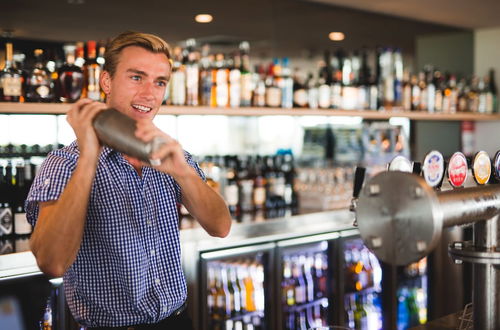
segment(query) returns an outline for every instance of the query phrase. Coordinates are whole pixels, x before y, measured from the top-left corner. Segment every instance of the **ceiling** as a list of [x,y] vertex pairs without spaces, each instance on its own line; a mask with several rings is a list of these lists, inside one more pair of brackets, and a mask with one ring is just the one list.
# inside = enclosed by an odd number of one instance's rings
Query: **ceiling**
[[372,12],[429,22],[464,28],[475,29],[481,28],[500,27],[500,1],[496,0],[393,0],[305,0],[307,1],[320,3],[337,6],[342,6]]
[[[233,48],[236,41],[249,40],[253,54],[258,53],[262,56],[309,56],[320,53],[325,49],[358,49],[363,46],[374,47],[378,45],[400,47],[407,53],[414,53],[415,37],[425,34],[459,31],[472,27],[472,21],[466,19],[477,5],[484,2],[500,10],[500,0],[497,5],[494,0],[469,1],[465,0],[264,0],[243,1],[221,0],[161,1],[157,0],[18,0],[3,2],[0,20],[0,30],[11,30],[14,38],[55,41],[59,42],[109,38],[125,30],[137,30],[158,34],[171,43],[178,43],[188,38],[196,38],[200,40],[210,40],[221,45],[228,42]],[[209,24],[194,23],[194,16],[202,11],[214,15],[214,21]],[[330,31],[343,31],[346,35],[345,41],[334,43],[327,38]],[[453,3],[461,4],[464,11],[443,12],[441,2],[449,6]],[[477,11],[496,13],[500,12],[481,8]],[[425,4],[426,10],[420,9],[417,4]],[[464,7],[466,3],[470,3],[469,8]],[[453,18],[460,13],[460,19]],[[426,23],[415,19],[425,19]],[[481,19],[476,19],[476,24],[480,23]],[[451,24],[450,20],[456,20],[455,24]]]

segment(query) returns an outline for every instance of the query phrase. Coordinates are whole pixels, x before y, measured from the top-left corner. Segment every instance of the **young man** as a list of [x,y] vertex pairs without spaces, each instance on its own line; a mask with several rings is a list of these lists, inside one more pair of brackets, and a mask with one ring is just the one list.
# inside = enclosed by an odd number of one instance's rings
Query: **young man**
[[[204,175],[188,153],[184,152],[180,144],[154,126],[152,120],[159,110],[171,72],[170,55],[167,44],[162,39],[150,34],[127,32],[116,37],[108,47],[101,85],[107,96],[105,104],[84,99],[74,104],[67,113],[67,119],[78,139],[65,148],[52,152],[44,162],[33,184],[26,203],[28,218],[35,227],[30,243],[40,269],[50,276],[64,276],[65,292],[69,307],[77,322],[89,328],[184,329],[191,325],[184,311],[187,291],[180,260],[177,202],[182,203],[211,236],[225,237],[230,229],[231,220],[225,201],[204,182]],[[151,156],[163,160],[159,166],[149,167],[137,160],[100,145],[91,121],[99,111],[111,107],[137,120],[136,136],[147,142],[158,136],[170,141]]]

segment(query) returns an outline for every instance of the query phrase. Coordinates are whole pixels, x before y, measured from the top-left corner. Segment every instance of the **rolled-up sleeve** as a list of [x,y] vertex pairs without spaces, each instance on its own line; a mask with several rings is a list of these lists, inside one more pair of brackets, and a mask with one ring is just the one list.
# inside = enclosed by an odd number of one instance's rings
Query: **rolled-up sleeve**
[[59,198],[74,170],[76,166],[77,159],[76,155],[68,154],[58,150],[49,154],[42,164],[39,171],[35,177],[25,202],[26,215],[29,223],[33,226],[35,226],[38,216],[39,210],[39,203],[56,200]]

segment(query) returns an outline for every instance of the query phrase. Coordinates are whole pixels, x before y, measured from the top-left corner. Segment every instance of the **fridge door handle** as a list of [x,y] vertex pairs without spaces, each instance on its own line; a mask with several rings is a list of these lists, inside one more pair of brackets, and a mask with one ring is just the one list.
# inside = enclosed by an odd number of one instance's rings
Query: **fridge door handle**
[[350,230],[345,230],[340,232],[340,236],[343,237],[348,237],[355,236],[360,234],[359,229],[348,229]]
[[207,252],[201,253],[200,258],[206,260],[210,260],[239,255],[244,254],[248,254],[262,251],[267,250],[271,250],[276,247],[276,243],[267,243],[263,244],[241,247],[237,248],[231,248],[219,251]]
[[286,247],[299,245],[313,243],[323,241],[333,240],[339,238],[340,236],[341,235],[337,232],[333,232],[335,233],[331,233],[315,235],[301,238],[287,240],[278,242],[278,247]]

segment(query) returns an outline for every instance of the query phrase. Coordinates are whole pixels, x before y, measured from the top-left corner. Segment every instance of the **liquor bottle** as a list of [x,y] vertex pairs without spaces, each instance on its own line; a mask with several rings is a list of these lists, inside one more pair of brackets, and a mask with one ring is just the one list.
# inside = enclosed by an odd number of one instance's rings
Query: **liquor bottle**
[[50,73],[45,67],[43,60],[43,49],[37,49],[34,51],[35,59],[35,64],[26,81],[26,89],[25,93],[27,102],[52,102],[54,99],[54,84],[51,78]]
[[239,197],[239,207],[242,212],[250,212],[254,210],[253,201],[253,197],[254,181],[250,171],[249,172],[251,161],[246,155],[245,157],[241,157],[238,165],[237,176],[238,174]]
[[196,44],[194,39],[188,39],[186,42],[186,49],[187,55],[184,56],[187,57],[185,71],[186,69],[186,105],[191,106],[197,106],[199,101],[199,97],[198,93],[199,89],[199,78],[200,78],[198,61],[197,58],[197,54],[194,49]]
[[[229,105],[234,108],[240,106],[241,102],[241,73],[240,69],[241,65],[241,58],[240,54],[236,53],[233,58],[231,67],[229,73]],[[231,64],[231,61],[228,62]]]
[[301,265],[299,261],[299,257],[293,255],[291,259],[292,274],[292,278],[294,282],[294,287],[295,302],[298,306],[307,302],[306,291],[306,286],[303,274]]
[[484,79],[485,86],[484,91],[485,89],[486,101],[486,113],[490,114],[493,113],[493,110],[495,106],[495,97],[492,91],[491,90],[491,86],[490,81],[491,77],[487,75]]
[[264,67],[261,65],[257,65],[256,69],[252,79],[254,87],[252,98],[252,103],[254,107],[262,107],[266,106],[266,86],[265,82],[266,76]]
[[492,95],[492,112],[494,113],[498,112],[498,89],[496,84],[495,75],[495,70],[490,68],[489,73],[489,89]]
[[238,166],[236,157],[226,156],[224,160],[225,164],[226,172],[226,183],[223,192],[224,198],[228,206],[230,213],[235,217],[239,216],[239,188],[236,171]]
[[4,67],[0,73],[0,101],[7,102],[19,102],[22,95],[22,72],[18,70],[13,59],[13,47],[12,43],[6,43],[6,52],[5,63]]
[[292,277],[292,271],[290,257],[284,256],[283,260],[282,281],[281,285],[282,297],[282,306],[293,306],[296,304],[295,299],[295,292],[294,283]]
[[201,55],[199,73],[199,103],[204,106],[210,106],[212,97],[211,95],[212,89],[211,58],[209,55],[209,45],[202,45]]
[[215,267],[210,263],[207,268],[207,309],[208,315],[210,320],[217,318],[218,312],[216,309],[217,291],[216,284]]
[[269,65],[266,78],[265,79],[265,84],[266,90],[265,94],[266,106],[269,107],[280,107],[282,99],[282,91],[280,87],[280,81],[282,80],[281,76],[281,67],[277,58],[272,61],[274,62]]
[[28,191],[29,187],[27,187],[26,182],[26,172],[30,170],[29,165],[23,164],[19,164],[16,168],[15,182],[14,191],[14,200],[13,204],[14,218],[14,231],[15,235],[29,235],[32,231],[32,227],[28,222],[26,216],[26,212],[24,206]]
[[291,74],[291,70],[289,66],[289,59],[286,57],[282,59],[282,88],[281,86],[282,93],[282,97],[281,106],[284,108],[293,108],[293,79]]
[[364,297],[365,296],[360,293],[356,293],[358,294],[355,294],[355,304],[356,308],[354,311],[354,318],[355,328],[358,329],[367,329],[368,327],[368,316],[366,311],[364,307]]
[[434,111],[438,113],[443,112],[443,97],[444,91],[446,88],[443,77],[442,78],[441,72],[437,71],[434,72],[434,76],[433,85],[434,83],[436,90],[435,89],[435,94]]
[[479,78],[478,87],[478,112],[481,113],[486,113],[487,109],[487,94],[486,85],[483,79]]
[[314,262],[312,255],[308,254],[310,255],[301,255],[300,257],[300,261],[303,266],[304,277],[305,281],[306,293],[306,301],[309,302],[313,302],[315,299],[315,292],[314,281],[312,271],[312,266]]
[[425,73],[427,85],[427,101],[426,99],[427,111],[430,113],[434,113],[435,111],[436,88],[436,87],[433,80],[433,71],[434,70],[430,69]]
[[412,101],[411,102],[411,110],[416,111],[420,110],[421,91],[420,87],[418,83],[418,79],[416,75],[412,75],[411,78],[410,82],[411,86],[411,92],[412,90],[411,97]]
[[83,70],[85,63],[86,62],[84,56],[84,42],[79,41],[81,42],[76,42],[75,57],[75,65],[79,67]]
[[215,68],[216,66],[215,75],[215,81],[216,85],[215,96],[215,106],[220,107],[227,107],[229,104],[229,69],[227,63],[223,54],[219,52],[216,56]]
[[330,58],[330,66],[329,64],[330,69],[327,71],[331,71],[330,86],[331,90],[330,91],[330,106],[335,109],[341,109],[343,105],[342,90],[342,66],[341,62],[343,61],[343,55],[342,51],[340,51]]
[[83,73],[80,67],[75,65],[75,45],[68,45],[70,44],[64,46],[64,49],[66,57],[66,61],[62,67],[58,71],[57,89],[59,101],[66,103],[76,102],[80,97],[82,92],[83,84]]
[[14,223],[13,219],[11,199],[12,195],[12,177],[8,174],[11,170],[11,166],[7,165],[6,167],[0,166],[0,238],[4,238],[12,236],[14,229]]
[[394,106],[398,107],[402,107],[402,87],[404,70],[403,67],[403,60],[400,48],[396,48],[393,53],[393,65],[394,73],[393,78],[394,76]]
[[471,79],[469,92],[468,95],[468,101],[469,99],[468,108],[471,113],[472,112],[477,113],[479,110],[479,93],[478,88],[479,80],[477,76],[473,76]]
[[265,179],[262,173],[262,169],[263,167],[259,156],[253,164],[253,201],[254,209],[259,210],[263,209],[265,205],[266,197],[266,189],[265,185],[266,185]]
[[248,312],[247,301],[247,291],[245,283],[245,280],[248,275],[248,270],[243,260],[238,260],[235,262],[237,281],[237,286],[238,286],[241,297],[241,309],[242,313],[246,313]]
[[302,73],[299,69],[295,69],[293,76],[293,106],[296,107],[303,108],[308,106],[307,93],[306,80]]
[[309,107],[309,108],[314,109],[318,108],[318,103],[319,95],[317,83],[315,78],[311,72],[308,77],[306,85],[308,92],[307,100]]
[[182,49],[179,47],[175,47],[173,51],[173,60],[172,75],[170,84],[171,88],[170,94],[173,105],[186,105],[186,69],[184,63],[183,64]]
[[419,99],[420,101],[418,106],[418,110],[421,111],[428,111],[428,90],[426,80],[426,76],[424,72],[419,72],[418,79],[418,86],[420,90],[420,95]]
[[101,65],[97,61],[96,42],[92,40],[87,42],[87,60],[86,60],[83,68],[84,74],[84,84],[82,92],[82,97],[91,99],[95,101],[100,101],[101,99],[100,76],[102,69]]
[[249,44],[246,40],[239,45],[241,56],[241,65],[240,69],[241,75],[241,81],[240,85],[241,91],[241,97],[240,106],[245,107],[251,106],[252,102],[252,95],[254,87],[252,80],[252,74],[250,71]]
[[245,276],[244,279],[245,295],[246,299],[245,304],[247,312],[253,312],[257,311],[256,293],[256,289],[252,274],[251,273],[251,260],[247,260],[243,263],[245,264],[245,269],[243,275]]
[[227,268],[228,273],[229,289],[232,295],[233,299],[233,307],[232,316],[237,316],[241,314],[242,310],[241,303],[242,305],[242,295],[241,290],[238,284],[236,267],[234,263],[228,263]]
[[410,75],[408,71],[404,71],[403,77],[402,98],[402,106],[403,110],[408,111],[412,110],[412,87],[410,81]]
[[[318,104],[319,108],[325,109],[331,107],[330,87],[329,82],[331,78],[329,74],[329,62],[328,64],[323,61],[319,61],[318,90]],[[345,72],[351,72],[345,69],[344,70],[343,74],[347,74]],[[345,60],[344,62],[344,68],[346,67]]]

